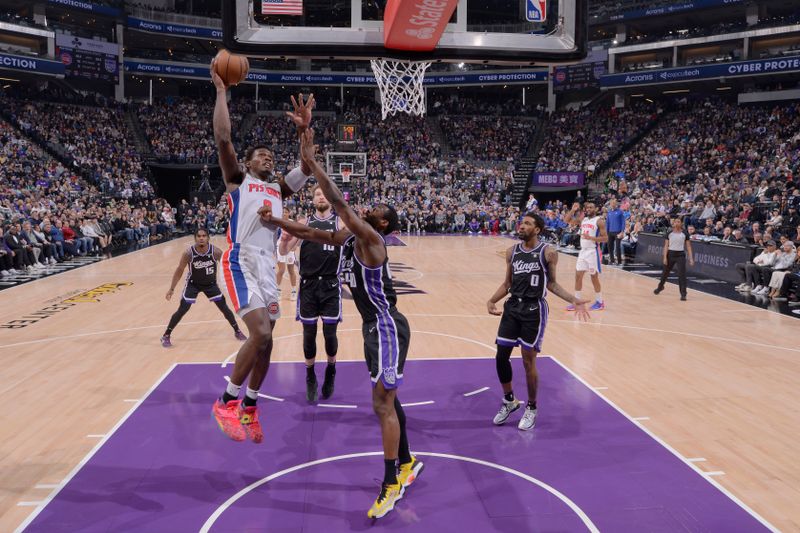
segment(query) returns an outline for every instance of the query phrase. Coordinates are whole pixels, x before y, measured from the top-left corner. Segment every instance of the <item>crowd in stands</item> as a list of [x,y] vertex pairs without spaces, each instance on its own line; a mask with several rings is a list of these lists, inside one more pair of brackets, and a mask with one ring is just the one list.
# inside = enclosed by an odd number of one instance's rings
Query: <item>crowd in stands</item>
[[[164,98],[149,104],[141,104],[137,110],[137,115],[155,157],[162,162],[179,163],[209,163],[216,162],[217,154],[213,136],[212,118],[213,110],[213,102],[184,98]],[[233,132],[238,132],[243,116],[251,110],[253,104],[249,101],[230,101],[229,110]]]
[[540,150],[537,171],[569,171],[593,173],[613,156],[631,140],[643,131],[645,127],[657,118],[660,112],[656,105],[641,101],[623,109],[609,108],[583,108],[575,110],[570,109],[559,111],[551,115],[544,144]]
[[[417,235],[429,233],[455,233],[475,235],[492,235],[511,234],[515,231],[521,211],[510,202],[513,177],[507,166],[496,167],[477,165],[445,159],[434,159],[412,173],[390,172],[381,179],[374,179],[367,177],[353,178],[346,189],[350,205],[358,212],[373,207],[377,202],[393,205],[398,213],[402,232]],[[313,211],[310,189],[306,189],[286,202],[287,216],[294,218],[307,216]]]
[[[269,147],[273,152],[276,171],[289,170],[299,164],[299,146],[296,131],[284,114],[258,115],[252,128],[245,136],[244,140],[241,144],[240,150],[257,145],[263,145]],[[331,118],[322,116],[316,116],[312,125],[315,131],[315,144],[319,145],[321,153],[333,151],[336,139],[335,125]]]
[[[796,249],[800,244],[800,186],[797,181],[800,165],[800,103],[740,107],[714,99],[690,101],[683,100],[614,165],[604,193],[595,200],[607,210],[613,209],[611,202],[618,202],[626,221],[624,230],[619,235],[623,250],[631,255],[635,250],[639,232],[662,232],[668,229],[672,218],[681,218],[691,239],[745,245],[768,249],[772,243],[774,253],[746,272],[744,265],[741,290],[785,300],[789,289],[767,279],[778,263],[782,272],[797,273],[800,269]],[[576,246],[578,238],[577,228],[563,222],[570,206],[555,202],[542,206],[548,228],[564,246]],[[787,283],[800,284],[797,276],[787,276]],[[783,253],[788,266],[777,262]],[[800,285],[795,291],[795,300],[800,298]]]
[[415,117],[404,114],[398,114],[381,121],[381,113],[378,105],[373,103],[349,106],[344,114],[345,122],[357,124],[360,128],[355,151],[367,153],[369,175],[373,177],[385,176],[395,171],[407,171],[424,165],[429,161],[436,159],[441,155],[441,146],[433,136],[423,117]]
[[469,159],[477,159],[485,161],[507,161],[512,162],[524,156],[533,137],[535,123],[530,121],[508,117],[490,116],[464,116],[442,115],[439,122],[441,129],[450,148],[463,157]]
[[103,193],[114,197],[129,198],[147,198],[153,195],[152,184],[146,179],[141,159],[135,151],[131,137],[124,122],[124,111],[119,107],[110,105],[105,107],[64,104],[35,100],[24,100],[3,96],[0,102],[11,121],[27,136],[63,155],[82,171],[89,181],[97,185]]
[[[367,208],[377,201],[391,203],[398,211],[404,231],[415,233],[442,232],[499,234],[513,232],[520,211],[511,207],[511,193],[513,186],[513,164],[508,159],[522,155],[533,133],[527,122],[506,117],[482,118],[472,122],[471,117],[458,117],[442,128],[463,131],[472,127],[473,142],[451,145],[450,155],[444,156],[441,145],[437,142],[424,119],[405,115],[393,116],[382,122],[377,104],[348,104],[347,111],[340,118],[343,122],[357,124],[358,140],[354,151],[367,153],[366,177],[353,176],[346,188],[355,209]],[[257,142],[264,142],[275,149],[276,170],[285,171],[296,165],[298,148],[294,132],[282,115],[259,116],[242,146],[250,146]],[[333,119],[322,116],[314,118],[315,137],[322,153],[334,149],[336,137]],[[284,204],[290,217],[307,216],[312,210],[310,190],[304,190]],[[445,143],[455,139],[462,133],[445,132]]]
[[[151,185],[147,181],[125,175],[126,167],[113,147],[105,146],[106,153],[100,148],[101,128],[86,117],[90,115],[64,105],[65,136],[57,136],[58,145],[79,139],[75,131],[83,124],[87,141],[74,150],[74,164],[56,159],[40,146],[57,132],[57,128],[35,113],[43,110],[34,105],[16,103],[5,97],[3,103],[12,107],[11,116],[17,119],[14,125],[0,119],[0,277],[40,271],[52,265],[85,255],[106,256],[119,247],[132,249],[169,236],[176,230],[172,210],[165,200],[153,198]],[[108,162],[103,161],[102,153],[111,154]],[[94,120],[109,116],[90,114]],[[31,140],[35,135],[40,139],[40,145]],[[31,120],[39,120],[35,128]]]
[[533,105],[531,104],[523,105],[520,98],[509,98],[507,93],[494,92],[487,94],[482,93],[478,96],[462,96],[457,92],[450,90],[440,90],[429,89],[428,110],[428,115],[434,117],[451,115],[472,115],[486,117],[493,116],[532,117],[543,117],[545,108],[540,104]]
[[[740,106],[716,99],[684,100],[669,102],[664,111],[654,104],[639,103],[622,110],[599,109],[557,112],[552,117],[537,169],[592,172],[626,149],[611,165],[605,191],[596,200],[607,211],[622,210],[626,222],[618,237],[626,254],[634,253],[639,233],[665,231],[671,218],[682,218],[691,238],[776,248],[773,255],[742,267],[744,284],[757,294],[783,299],[792,290],[794,275],[778,276],[789,280],[789,289],[783,290],[783,279],[772,280],[773,271],[792,273],[799,265],[780,254],[794,253],[800,238],[800,190],[795,183],[800,168],[800,103]],[[0,122],[0,227],[2,231],[0,273],[40,269],[44,265],[87,254],[107,255],[116,242],[134,245],[203,227],[216,234],[226,231],[228,213],[223,205],[185,199],[174,208],[156,198],[130,142],[122,108],[108,102],[93,107],[19,99],[4,94],[0,99],[9,122]],[[353,177],[346,189],[351,204],[359,211],[382,201],[396,207],[404,233],[514,234],[521,211],[512,202],[514,162],[523,155],[533,135],[533,122],[507,115],[513,109],[496,102],[480,104],[460,99],[442,100],[441,106],[484,111],[485,115],[443,115],[426,119],[399,115],[382,122],[377,104],[352,104],[338,117],[322,113],[315,117],[316,140],[323,153],[336,149],[336,122],[345,121],[359,126],[357,151],[367,152],[367,176]],[[215,155],[209,103],[176,98],[136,109],[154,151],[186,162],[208,160]],[[236,145],[241,150],[259,143],[273,148],[278,174],[296,166],[298,147],[295,131],[285,116],[275,113],[256,117],[254,126]],[[577,230],[563,222],[570,205],[551,202],[534,206],[542,211],[549,233],[564,245],[576,244]],[[306,188],[285,203],[288,215],[296,219],[312,212],[310,188]],[[237,123],[253,109],[234,103],[231,109]]]

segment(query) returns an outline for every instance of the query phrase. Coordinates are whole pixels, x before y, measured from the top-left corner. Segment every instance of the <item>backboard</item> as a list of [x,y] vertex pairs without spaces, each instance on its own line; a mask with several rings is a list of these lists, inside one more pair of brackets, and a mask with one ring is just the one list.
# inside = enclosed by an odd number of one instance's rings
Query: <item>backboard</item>
[[[458,5],[435,49],[429,52],[417,52],[384,48],[383,32],[385,0],[224,0],[223,5],[223,42],[232,51],[256,57],[339,59],[363,60],[381,58],[415,61],[487,63],[525,66],[574,62],[586,56],[586,0],[458,0]],[[438,0],[412,0],[422,5],[434,5]]]
[[351,171],[349,176],[358,177],[366,176],[367,170],[367,154],[363,152],[326,152],[326,172],[331,176],[341,176],[344,169]]

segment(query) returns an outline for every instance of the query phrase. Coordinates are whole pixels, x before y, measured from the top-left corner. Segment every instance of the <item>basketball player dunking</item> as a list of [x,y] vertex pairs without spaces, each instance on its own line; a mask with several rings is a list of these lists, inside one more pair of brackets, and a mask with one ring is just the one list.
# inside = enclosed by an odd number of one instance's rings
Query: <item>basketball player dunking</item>
[[166,330],[161,339],[162,346],[167,348],[172,346],[170,337],[171,333],[195,301],[200,292],[204,293],[209,300],[215,303],[232,327],[236,338],[243,341],[248,340],[240,330],[234,314],[228,306],[217,282],[217,264],[222,255],[222,251],[209,243],[209,236],[207,230],[199,227],[195,232],[195,244],[182,254],[179,264],[174,273],[166,298],[169,301],[181,276],[188,265],[189,269],[178,310],[172,315]]
[[[496,359],[497,373],[504,395],[500,409],[493,419],[495,425],[503,425],[511,414],[521,407],[521,402],[515,398],[512,386],[512,368],[510,359],[513,348],[520,345],[527,381],[528,403],[518,426],[520,430],[529,430],[534,427],[537,411],[538,376],[535,362],[543,341],[548,315],[548,305],[545,299],[548,290],[574,305],[579,319],[588,321],[589,315],[585,307],[588,302],[572,295],[556,282],[558,251],[538,239],[545,228],[544,220],[538,214],[528,213],[523,217],[518,230],[518,235],[522,242],[510,247],[506,253],[506,275],[504,281],[487,303],[488,312],[493,315],[502,315],[496,339],[497,348]],[[506,301],[502,312],[497,309],[496,303],[507,295],[511,295]]]
[[[303,331],[303,347],[306,367],[307,401],[313,402],[317,401],[318,389],[316,374],[314,369],[317,347],[316,341],[318,321],[321,318],[327,362],[323,384],[321,389],[322,399],[329,399],[333,393],[336,369],[335,365],[338,348],[337,328],[342,319],[341,285],[338,274],[341,247],[304,240],[300,245],[300,287],[296,319],[302,323]],[[315,185],[312,190],[312,200],[315,210],[306,223],[308,227],[328,232],[337,232],[340,228],[339,219],[333,212],[319,185]],[[286,241],[281,241],[279,248],[281,254],[294,248],[300,239],[292,237]]]
[[[580,250],[576,266],[575,289],[575,298],[580,300],[584,274],[589,273],[595,293],[595,300],[589,310],[601,310],[605,308],[601,287],[600,278],[602,258],[601,243],[607,242],[608,238],[605,221],[598,213],[597,205],[591,201],[586,201],[583,207],[583,214],[579,213],[580,203],[574,203],[572,209],[565,217],[564,221],[568,224],[575,222],[580,222]],[[566,310],[575,311],[575,305],[569,305]]]
[[339,270],[343,282],[348,284],[355,304],[363,320],[362,330],[366,360],[373,386],[372,393],[373,408],[379,419],[384,453],[384,477],[380,493],[367,513],[369,518],[379,518],[391,511],[423,469],[423,463],[410,454],[405,425],[405,414],[397,396],[397,389],[403,379],[403,369],[410,341],[410,330],[407,320],[395,307],[397,299],[388,265],[388,258],[384,237],[399,228],[398,216],[393,207],[380,203],[361,218],[347,205],[341,193],[314,158],[313,130],[308,130],[302,137],[302,159],[313,171],[323,193],[348,229],[326,231],[273,216],[272,206],[266,205],[259,211],[264,222],[273,224],[301,239],[331,246],[342,246]]
[[[223,272],[226,286],[235,310],[247,325],[249,337],[238,352],[228,385],[222,396],[213,405],[213,415],[221,430],[233,440],[241,441],[248,437],[254,442],[262,442],[263,436],[256,407],[259,389],[268,371],[273,343],[272,334],[279,312],[279,299],[275,273],[276,232],[274,226],[264,226],[258,215],[259,208],[267,205],[278,215],[282,214],[283,200],[303,187],[312,172],[306,164],[292,170],[284,178],[276,179],[274,175],[274,155],[270,149],[262,145],[251,146],[245,153],[244,167],[240,167],[231,139],[231,126],[226,97],[226,86],[211,65],[212,79],[217,91],[213,120],[214,134],[227,195],[230,219],[227,237],[229,248],[223,255]],[[314,102],[312,94],[306,102],[300,94],[296,102],[293,96],[294,112],[286,112],[295,124],[300,135],[309,127]],[[248,382],[244,400],[237,400],[246,378]]]

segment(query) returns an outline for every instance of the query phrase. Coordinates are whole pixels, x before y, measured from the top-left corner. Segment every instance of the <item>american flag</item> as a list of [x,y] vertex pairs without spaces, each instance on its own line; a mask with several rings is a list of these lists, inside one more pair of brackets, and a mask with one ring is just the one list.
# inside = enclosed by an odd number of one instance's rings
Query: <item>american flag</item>
[[262,15],[303,15],[303,0],[262,0]]

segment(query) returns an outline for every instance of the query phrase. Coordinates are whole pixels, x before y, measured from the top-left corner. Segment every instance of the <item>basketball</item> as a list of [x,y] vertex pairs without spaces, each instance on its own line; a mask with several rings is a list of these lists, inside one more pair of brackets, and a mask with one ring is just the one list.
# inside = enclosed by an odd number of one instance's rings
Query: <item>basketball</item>
[[242,82],[246,77],[249,70],[249,62],[246,56],[231,54],[227,49],[221,49],[215,57],[213,68],[227,86],[235,86]]

